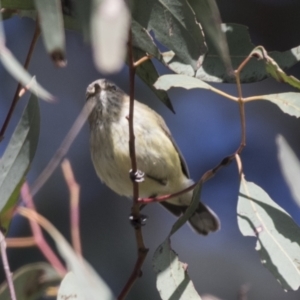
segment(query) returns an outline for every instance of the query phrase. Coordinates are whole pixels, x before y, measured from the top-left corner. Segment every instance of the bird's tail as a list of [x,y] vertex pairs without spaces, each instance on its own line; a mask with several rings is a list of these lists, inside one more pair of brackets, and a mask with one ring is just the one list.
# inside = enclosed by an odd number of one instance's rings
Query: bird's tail
[[[220,223],[219,219],[215,213],[207,206],[203,203],[199,202],[198,206],[193,215],[190,217],[188,221],[192,228],[198,233],[203,235],[207,235],[209,232],[213,232],[219,230],[220,228]],[[166,202],[160,202],[166,209],[177,216],[179,216],[185,212],[188,207],[189,206],[180,206],[176,205]]]

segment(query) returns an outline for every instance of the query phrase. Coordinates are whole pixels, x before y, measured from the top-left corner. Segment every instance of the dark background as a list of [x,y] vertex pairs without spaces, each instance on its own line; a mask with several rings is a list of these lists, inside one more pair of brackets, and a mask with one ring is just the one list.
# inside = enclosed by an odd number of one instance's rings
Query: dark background
[[[269,271],[262,266],[258,254],[255,250],[255,239],[242,237],[237,226],[236,208],[239,183],[236,165],[232,164],[221,171],[203,187],[202,199],[218,213],[222,223],[222,230],[207,237],[198,236],[185,225],[172,239],[172,245],[182,261],[188,263],[190,276],[200,294],[211,293],[223,299],[238,299],[238,292],[243,284],[249,284],[249,299],[299,299],[299,292],[284,292]],[[127,280],[136,259],[136,249],[133,231],[128,222],[131,204],[127,199],[118,196],[101,184],[94,171],[90,157],[88,143],[88,129],[87,124],[77,138],[67,156],[70,160],[77,180],[81,187],[81,232],[84,255],[117,295]],[[240,125],[237,104],[205,90],[172,90],[169,94],[177,115],[172,114],[137,77],[136,84],[136,98],[158,111],[165,119],[186,159],[192,178],[197,179],[207,170],[215,166],[226,156],[237,149],[240,139]],[[58,98],[58,103],[50,104],[41,101],[41,129],[39,145],[28,179],[31,184],[53,155],[84,104],[86,86],[95,79],[105,77],[94,68],[89,45],[83,44],[82,37],[77,33],[68,31],[66,35],[68,66],[64,69],[57,69],[46,54],[41,39],[37,44],[29,70],[42,85]],[[246,105],[247,133],[247,146],[241,156],[247,181],[253,181],[260,186],[299,223],[299,210],[292,198],[279,169],[275,139],[278,134],[282,134],[300,157],[299,133],[300,121],[283,113],[272,103],[255,101]],[[300,44],[300,5],[299,1],[249,0],[218,1],[223,21],[248,25],[253,43],[264,45],[267,50],[287,50]],[[152,269],[152,254],[167,235],[175,219],[157,204],[152,204],[145,210],[149,218],[144,230],[145,241],[150,250],[143,268],[143,275],[131,292],[128,299],[148,300],[160,299],[155,287],[155,275]],[[69,194],[60,169],[59,168],[35,198],[38,211],[44,215],[69,239]],[[20,61],[24,61],[34,29],[34,23],[31,19],[15,17],[4,22],[7,36],[7,46]],[[13,78],[0,65],[0,121],[5,118],[17,84]],[[269,79],[258,83],[243,85],[243,96],[273,93],[293,90],[292,88]],[[26,263],[43,259],[36,248],[9,251],[9,260],[13,270]],[[7,131],[5,140],[0,145],[0,151],[3,152],[27,100],[27,96],[22,98]],[[29,231],[26,220],[16,216],[10,231],[11,236],[29,235]],[[121,73],[108,77],[128,92],[128,70],[125,66]],[[215,86],[236,95],[236,85],[219,85]],[[298,65],[287,72],[300,77]],[[167,71],[160,67],[161,72]]]

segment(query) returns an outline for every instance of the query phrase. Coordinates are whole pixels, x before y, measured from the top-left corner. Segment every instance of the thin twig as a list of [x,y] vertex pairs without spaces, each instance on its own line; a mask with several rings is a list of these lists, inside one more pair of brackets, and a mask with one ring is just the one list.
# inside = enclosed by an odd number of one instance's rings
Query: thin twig
[[[21,94],[20,93],[22,86],[19,82],[18,84],[11,105],[4,122],[0,131],[0,141],[2,141],[4,137],[5,132],[7,128],[13,113]],[[40,34],[40,28],[38,22],[39,21],[36,21],[35,30],[33,36],[27,55],[24,65],[24,69],[28,69],[29,64],[32,57],[35,46],[37,41]]]
[[[128,51],[130,90],[130,103],[128,120],[129,124],[129,148],[131,163],[131,170],[132,174],[136,174],[137,172],[136,154],[135,149],[134,122],[134,90],[135,68],[133,53],[132,48],[132,33],[130,29],[129,33],[128,46]],[[138,257],[133,270],[130,276],[118,297],[118,300],[123,300],[129,292],[136,281],[141,275],[141,268],[144,262],[148,252],[148,249],[145,247],[143,237],[141,226],[135,226],[135,234],[138,252]],[[138,182],[135,180],[133,180],[133,203],[131,211],[132,216],[137,219],[140,219],[140,204],[138,200],[139,196],[139,191]]]
[[141,58],[133,64],[134,68],[136,68],[143,63],[148,60],[152,58],[154,56],[150,55],[147,54],[147,55]]
[[12,300],[17,300],[15,290],[12,278],[12,274],[10,271],[6,250],[6,245],[5,238],[2,232],[0,230],[0,242],[1,254],[3,266],[6,276],[6,278],[10,294],[10,299]]
[[[64,266],[50,247],[44,238],[40,227],[37,222],[34,221],[30,219],[30,224],[33,235],[37,245],[43,254],[50,263],[56,270],[60,275],[64,275],[67,272],[65,267]],[[25,182],[22,187],[21,191],[21,195],[23,200],[27,207],[34,211],[36,211],[35,206],[33,202],[32,196],[30,193],[28,184]]]
[[7,245],[7,247],[13,248],[17,248],[30,247],[37,246],[36,242],[34,238],[35,237],[26,237],[22,238],[8,238],[6,239]]
[[71,165],[68,159],[64,159],[61,165],[65,179],[66,182],[68,186],[70,194],[70,217],[71,237],[72,243],[74,250],[77,254],[81,256],[82,255],[82,251],[80,235],[79,216],[79,197],[80,187],[76,181],[74,177],[74,176]]
[[73,142],[77,136],[79,132],[85,123],[90,113],[95,106],[95,102],[91,101],[87,101],[77,118],[58,149],[45,168],[38,177],[33,184],[31,188],[31,195],[33,196],[36,194],[49,178],[60,163],[63,157],[65,156]]

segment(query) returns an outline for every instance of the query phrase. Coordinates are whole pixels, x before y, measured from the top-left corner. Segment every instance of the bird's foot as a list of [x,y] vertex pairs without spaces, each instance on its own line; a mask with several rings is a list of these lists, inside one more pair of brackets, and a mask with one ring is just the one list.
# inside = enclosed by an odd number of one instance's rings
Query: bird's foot
[[129,219],[132,226],[136,229],[138,229],[143,226],[147,224],[146,223],[148,217],[146,215],[140,214],[139,217],[138,217],[131,215],[130,215]]
[[140,183],[144,181],[145,173],[139,170],[138,170],[135,172],[133,172],[132,168],[129,172],[130,178],[132,181]]

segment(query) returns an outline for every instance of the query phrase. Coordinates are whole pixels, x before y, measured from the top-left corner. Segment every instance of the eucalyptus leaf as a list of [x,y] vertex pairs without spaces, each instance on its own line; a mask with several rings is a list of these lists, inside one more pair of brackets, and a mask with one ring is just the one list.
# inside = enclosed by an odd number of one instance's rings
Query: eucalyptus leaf
[[272,200],[266,192],[254,183],[248,182],[242,177],[240,188],[237,211],[238,215],[238,223],[241,233],[245,236],[250,236],[255,237],[257,241],[255,249],[259,252],[262,264],[268,269],[282,286],[285,289],[297,290],[300,285],[300,229],[288,213]]
[[23,10],[30,10],[34,9],[34,0],[1,0],[1,7],[4,8],[14,9]]
[[296,155],[282,135],[277,135],[276,142],[278,150],[278,158],[282,173],[285,180],[296,203],[300,206],[300,162]]
[[158,78],[154,85],[156,89],[168,90],[173,87],[178,87],[188,89],[193,89],[198,88],[203,89],[214,90],[214,88],[208,84],[201,80],[196,78],[185,75],[169,74],[171,75],[163,75]]
[[164,243],[160,245],[154,254],[153,259],[153,268],[157,276],[157,282],[156,280],[157,289],[160,295],[161,299],[165,300],[176,299],[186,300],[189,299],[197,300],[201,300],[201,299],[188,275],[187,270],[188,267],[187,264],[180,262],[176,253],[172,250],[169,239],[166,239]]
[[283,112],[295,117],[299,118],[300,116],[300,93],[288,92],[286,93],[282,93],[266,95],[262,95],[257,97],[255,96],[253,100],[251,99],[252,97],[251,96],[248,101],[246,98],[246,102],[252,101],[255,100],[266,100],[271,102],[279,107]]
[[152,30],[156,39],[167,48],[175,52],[185,64],[190,65],[194,72],[199,68],[201,57],[207,50],[202,30],[200,26],[196,23],[194,14],[190,7],[185,0],[155,0],[151,1],[145,0],[139,0],[132,3],[132,15],[133,19],[149,32]]
[[180,216],[172,227],[172,229],[169,235],[170,238],[172,235],[186,223],[193,214],[197,208],[198,206],[201,193],[202,186],[202,182],[200,182],[195,188],[193,191],[193,194],[191,202],[189,206],[186,210],[182,216]]
[[56,65],[56,66],[63,67],[66,65],[65,52],[65,36],[63,18],[62,9],[60,0],[36,0],[34,1],[39,17],[39,22],[41,29],[45,47],[47,51]]
[[0,161],[0,206],[1,216],[3,217],[9,207],[13,207],[16,203],[23,179],[27,173],[34,157],[37,146],[39,136],[40,116],[38,102],[36,96],[32,94],[17,126]]
[[[57,285],[61,278],[53,268],[53,267],[46,263],[42,262],[28,264],[13,272],[13,282],[16,294],[17,299],[35,300],[39,300],[43,295],[48,287],[52,286]],[[0,299],[3,300],[11,299],[8,287],[6,282],[0,286]]]
[[5,45],[5,35],[2,21],[0,18],[0,60],[6,70],[18,81],[24,86],[26,86],[30,91],[43,99],[47,101],[51,101],[54,99],[52,95],[45,90],[42,86],[40,86],[14,57],[10,51]]
[[232,69],[231,62],[229,54],[229,50],[225,34],[221,27],[222,22],[219,10],[215,0],[187,0],[195,12],[196,18],[203,28],[206,38],[210,40],[223,62],[228,74],[232,73]]

